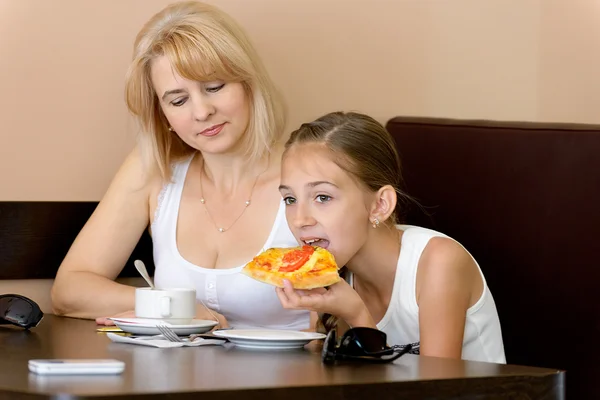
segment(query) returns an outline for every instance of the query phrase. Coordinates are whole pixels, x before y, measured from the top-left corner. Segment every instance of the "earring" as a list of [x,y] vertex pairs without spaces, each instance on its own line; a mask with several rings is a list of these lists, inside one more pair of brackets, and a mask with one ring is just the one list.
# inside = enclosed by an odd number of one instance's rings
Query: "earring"
[[174,132],[174,130],[170,125],[168,129],[170,132]]
[[378,218],[373,218],[375,219],[371,221],[373,229],[374,228],[378,228],[380,223],[380,222]]

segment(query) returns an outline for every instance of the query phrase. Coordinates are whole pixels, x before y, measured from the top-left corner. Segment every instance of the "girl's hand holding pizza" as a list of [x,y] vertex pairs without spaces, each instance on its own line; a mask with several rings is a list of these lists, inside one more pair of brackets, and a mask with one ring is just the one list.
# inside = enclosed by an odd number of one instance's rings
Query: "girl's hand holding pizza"
[[289,281],[283,280],[284,288],[276,288],[276,291],[283,307],[287,309],[307,309],[322,314],[327,313],[342,319],[352,327],[359,326],[375,327],[375,323],[361,298],[351,286],[343,279],[327,288],[320,288],[308,290],[296,290]]
[[337,264],[332,254],[325,249],[317,246],[304,245],[294,248],[270,248],[255,257],[242,269],[242,273],[254,279],[276,286],[276,292],[284,309],[307,309],[317,313],[330,314],[342,319],[350,326],[376,327],[365,304],[353,288],[344,280],[340,278]]

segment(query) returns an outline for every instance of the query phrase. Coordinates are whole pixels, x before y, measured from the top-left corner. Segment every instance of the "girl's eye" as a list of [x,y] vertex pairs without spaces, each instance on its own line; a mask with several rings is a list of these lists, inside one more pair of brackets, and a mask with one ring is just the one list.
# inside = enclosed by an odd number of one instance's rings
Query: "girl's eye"
[[205,90],[210,93],[215,93],[221,90],[225,85],[226,84],[221,84],[217,86],[208,87],[207,86]]
[[288,197],[284,197],[283,200],[286,205],[291,205],[295,203],[296,201],[296,199],[290,196],[286,196]]
[[172,105],[176,107],[179,107],[183,105],[187,100],[187,98],[185,97],[183,98],[179,98],[171,102]]
[[322,203],[324,203],[330,201],[332,199],[331,196],[321,194],[316,196],[316,201]]

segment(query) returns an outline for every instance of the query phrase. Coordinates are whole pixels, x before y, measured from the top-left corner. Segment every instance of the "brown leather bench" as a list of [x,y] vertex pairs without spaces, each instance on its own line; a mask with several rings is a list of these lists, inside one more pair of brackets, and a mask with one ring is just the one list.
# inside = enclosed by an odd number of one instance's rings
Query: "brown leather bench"
[[[97,206],[98,202],[40,201],[0,201],[0,280],[29,279],[53,279],[63,259],[77,235]],[[134,259],[142,259],[152,272],[154,268],[152,257],[152,243],[148,231],[144,232],[119,277],[126,278],[139,276],[133,264]]]
[[566,369],[568,399],[600,398],[600,387],[593,381],[600,376],[600,298],[600,255],[598,246],[600,223],[600,126],[546,123],[528,123],[397,117],[387,122],[387,128],[396,140],[401,156],[407,189],[425,207],[426,213],[415,207],[409,211],[408,222],[439,230],[459,240],[479,262],[496,302],[502,326],[506,355],[509,363]]

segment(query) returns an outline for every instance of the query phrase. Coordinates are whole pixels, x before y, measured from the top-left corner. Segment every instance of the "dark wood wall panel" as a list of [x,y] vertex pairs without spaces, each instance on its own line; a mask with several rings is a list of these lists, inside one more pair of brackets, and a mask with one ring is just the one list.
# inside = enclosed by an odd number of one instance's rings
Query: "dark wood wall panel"
[[401,155],[408,192],[426,206],[430,216],[426,218],[416,207],[409,213],[408,222],[434,228],[460,241],[479,262],[494,298],[502,326],[506,356],[509,363],[567,369],[568,399],[600,399],[600,390],[595,381],[600,372],[598,339],[600,335],[600,302],[597,297],[600,280],[597,237],[600,224],[600,126],[588,125],[455,120],[399,117],[388,122],[387,128],[394,137]]
[[[75,238],[98,204],[97,202],[27,202],[5,201],[0,203],[0,279],[35,279],[54,278],[59,266]],[[121,277],[132,277],[139,276],[133,265],[133,260],[138,258],[143,259],[147,266],[153,271],[152,245],[150,236],[146,231],[141,238],[120,276]]]

